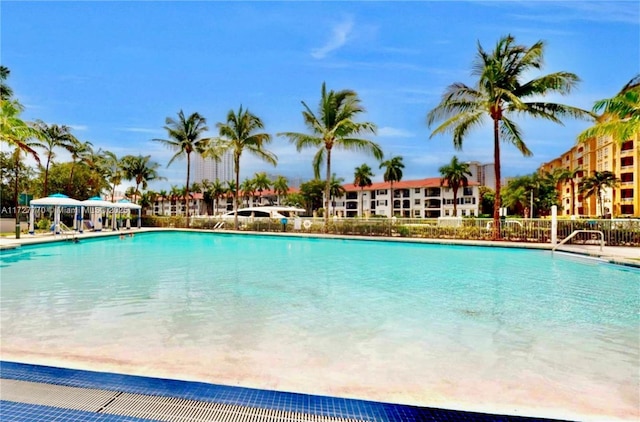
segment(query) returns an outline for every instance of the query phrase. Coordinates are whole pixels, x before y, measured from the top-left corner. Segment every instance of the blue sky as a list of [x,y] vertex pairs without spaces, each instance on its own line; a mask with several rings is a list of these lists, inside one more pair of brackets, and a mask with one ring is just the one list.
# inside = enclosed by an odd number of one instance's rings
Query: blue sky
[[[371,138],[381,145],[387,156],[402,155],[405,162],[405,179],[439,176],[438,168],[456,155],[461,159],[492,163],[492,132],[489,123],[469,134],[462,151],[455,151],[449,135],[430,138],[425,116],[438,102],[446,87],[453,82],[474,83],[470,73],[478,42],[489,51],[500,37],[511,33],[519,43],[530,45],[539,40],[546,41],[545,68],[530,77],[558,71],[574,72],[583,80],[570,96],[546,99],[589,109],[596,100],[612,96],[640,70],[640,4],[636,1],[382,1],[280,2],[258,1],[112,1],[42,2],[2,0],[1,6],[0,60],[12,71],[8,82],[26,109],[22,118],[72,126],[77,138],[120,155],[151,154],[168,180],[151,184],[152,190],[185,185],[186,160],[165,167],[172,153],[151,138],[165,138],[164,119],[183,110],[188,114],[196,111],[206,117],[213,136],[216,123],[224,120],[227,112],[242,105],[264,120],[265,130],[275,136],[268,148],[278,155],[279,165],[275,168],[247,155],[241,162],[242,179],[260,171],[292,177],[311,178],[312,149],[299,154],[287,140],[274,135],[281,131],[305,131],[301,115],[303,100],[315,110],[323,81],[329,89],[352,89],[358,92],[367,111],[360,119],[376,123],[379,133]],[[562,126],[538,120],[518,119],[533,157],[523,157],[514,147],[505,145],[502,150],[503,176],[530,174],[540,165],[572,147],[577,133],[588,126],[589,122],[568,120]],[[348,182],[352,180],[354,167],[367,162],[381,181],[377,161],[364,155],[336,150],[331,168]]]

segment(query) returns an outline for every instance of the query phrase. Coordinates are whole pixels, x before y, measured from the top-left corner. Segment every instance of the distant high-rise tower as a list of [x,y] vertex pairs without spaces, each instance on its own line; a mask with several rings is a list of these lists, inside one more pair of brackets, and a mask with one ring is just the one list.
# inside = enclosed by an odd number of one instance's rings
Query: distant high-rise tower
[[495,190],[496,185],[495,180],[495,168],[493,163],[483,164],[476,161],[468,162],[470,171],[472,175],[469,179],[480,183],[481,186],[485,186]]
[[217,161],[210,158],[203,159],[199,154],[192,154],[193,172],[194,174],[193,181],[201,184],[203,180],[208,180],[212,182],[218,180],[222,183],[233,180],[234,169],[233,168],[233,154],[229,151],[222,156],[221,161]]

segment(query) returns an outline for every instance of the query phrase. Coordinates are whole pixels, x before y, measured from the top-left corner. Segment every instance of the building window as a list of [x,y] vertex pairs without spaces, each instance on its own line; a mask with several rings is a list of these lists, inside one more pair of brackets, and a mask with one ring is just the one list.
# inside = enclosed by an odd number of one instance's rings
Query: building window
[[415,188],[414,193],[418,193],[417,194],[421,193],[421,188]]
[[419,199],[414,199],[414,204],[416,205],[420,205],[421,200]]
[[463,195],[466,196],[472,196],[473,194],[473,189],[469,187],[464,187],[463,190]]
[[387,194],[387,190],[385,189],[383,190],[377,190],[377,194],[380,195],[385,195]]

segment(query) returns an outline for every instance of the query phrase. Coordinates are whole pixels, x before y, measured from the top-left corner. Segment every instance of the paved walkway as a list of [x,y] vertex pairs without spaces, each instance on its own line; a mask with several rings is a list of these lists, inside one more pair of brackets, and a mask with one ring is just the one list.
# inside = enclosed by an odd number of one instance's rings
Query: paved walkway
[[[381,241],[391,241],[478,246],[491,247],[503,247],[552,250],[553,246],[549,243],[526,243],[520,242],[444,239],[404,238],[394,237],[379,237],[320,234],[267,232],[269,233],[225,230],[224,233],[231,233],[256,235],[257,234],[277,236],[290,236],[359,239]],[[116,231],[86,232],[82,233],[58,235],[46,234],[30,235],[25,233],[17,240],[14,235],[0,238],[0,249],[12,249],[24,245],[62,241],[71,241],[78,239],[107,236],[126,236],[142,232],[176,230],[188,230],[186,229],[147,228]],[[632,266],[640,268],[640,247],[604,246],[601,251],[600,245],[563,245],[556,251],[567,252],[599,258],[614,263]],[[195,230],[211,232],[210,230]]]

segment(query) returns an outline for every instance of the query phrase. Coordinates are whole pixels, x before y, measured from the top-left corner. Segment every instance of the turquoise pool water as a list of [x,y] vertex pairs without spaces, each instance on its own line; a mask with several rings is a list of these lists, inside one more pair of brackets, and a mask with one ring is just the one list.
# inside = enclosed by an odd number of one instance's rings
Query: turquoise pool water
[[90,367],[103,365],[228,384],[337,395],[482,410],[491,407],[558,413],[606,415],[625,419],[638,414],[640,326],[640,271],[545,251],[344,240],[174,232],[137,234],[123,239],[114,238],[23,248],[2,253],[0,312],[3,356],[70,362]]

